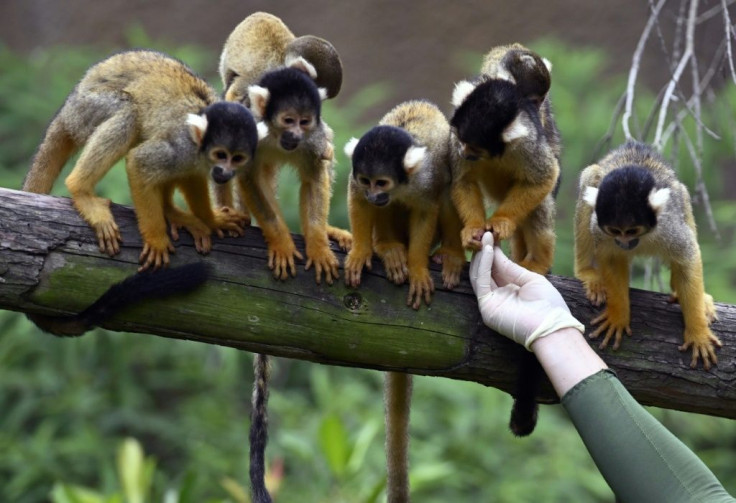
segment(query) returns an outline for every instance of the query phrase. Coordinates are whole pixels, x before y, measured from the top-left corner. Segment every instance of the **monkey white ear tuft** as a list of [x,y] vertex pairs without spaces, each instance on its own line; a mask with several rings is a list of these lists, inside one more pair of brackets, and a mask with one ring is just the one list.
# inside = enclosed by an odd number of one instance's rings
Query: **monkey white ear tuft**
[[422,167],[422,163],[425,157],[427,149],[426,147],[411,146],[407,151],[404,157],[404,161],[403,162],[405,170],[407,174],[411,174],[417,171]]
[[319,87],[318,90],[320,98],[322,101],[326,100],[328,97],[328,92],[326,88]]
[[525,124],[521,121],[521,115],[517,115],[513,122],[507,126],[504,130],[502,134],[502,139],[505,143],[509,143],[514,140],[528,136],[529,130]]
[[270,93],[268,89],[257,85],[252,85],[248,87],[248,95],[251,105],[251,110],[256,118],[264,118],[266,107],[270,98]]
[[353,137],[346,144],[344,148],[344,152],[348,158],[352,159],[353,154],[356,147],[359,141],[357,138]]
[[206,132],[208,125],[208,121],[206,115],[188,114],[186,122],[189,127],[190,135],[192,139],[197,145],[201,145],[202,140]]
[[456,82],[453,92],[451,103],[456,108],[460,106],[472,92],[476,86],[468,81],[462,81],[457,83]]
[[288,67],[295,68],[302,71],[306,73],[313,79],[317,79],[317,72],[315,68],[311,63],[301,56],[295,57],[293,55],[286,58],[285,65]]
[[583,200],[591,207],[595,207],[599,190],[596,187],[588,186],[584,188],[583,196]]
[[515,84],[516,82],[513,76],[506,69],[502,68],[498,68],[494,77],[495,78],[507,81],[512,83]]
[[663,189],[652,190],[648,197],[649,205],[655,212],[659,212],[664,206],[669,199],[671,192],[669,188],[661,188]]
[[542,58],[544,64],[549,72],[551,73],[553,64],[546,58]]
[[263,121],[259,121],[256,125],[258,138],[259,141],[262,140],[267,137],[269,133],[269,129],[267,124]]

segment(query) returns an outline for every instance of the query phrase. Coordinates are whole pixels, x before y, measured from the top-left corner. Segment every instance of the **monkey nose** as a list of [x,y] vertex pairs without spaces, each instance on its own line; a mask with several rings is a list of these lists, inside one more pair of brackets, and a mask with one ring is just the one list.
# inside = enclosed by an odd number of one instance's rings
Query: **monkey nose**
[[234,175],[234,171],[225,169],[221,166],[214,166],[211,171],[211,177],[216,183],[221,184],[228,182]]
[[293,139],[289,138],[289,139],[282,138],[281,143],[282,148],[284,148],[284,150],[291,151],[297,148],[299,141],[298,139]]

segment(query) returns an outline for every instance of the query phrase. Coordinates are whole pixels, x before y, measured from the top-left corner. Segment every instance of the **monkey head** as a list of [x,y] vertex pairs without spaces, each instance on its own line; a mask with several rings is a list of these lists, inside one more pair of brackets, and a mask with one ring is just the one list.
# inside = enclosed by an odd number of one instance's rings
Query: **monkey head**
[[511,49],[505,54],[500,63],[498,78],[502,78],[516,84],[522,97],[530,101],[538,108],[544,100],[551,86],[551,63],[528,49]]
[[269,134],[276,137],[281,148],[286,151],[294,151],[306,136],[321,126],[321,101],[327,97],[327,92],[315,84],[316,72],[313,66],[302,58],[297,58],[290,66],[271,71],[263,75],[257,85],[250,86],[248,91],[252,110],[255,116],[263,121],[268,126]]
[[191,138],[198,146],[200,151],[206,158],[208,162],[212,179],[217,183],[226,183],[253,158],[259,138],[259,130],[251,113],[246,107],[240,104],[231,102],[217,102],[206,107],[199,115],[189,114],[187,121]]
[[530,101],[524,99],[520,93],[517,85],[504,79],[491,79],[478,83],[463,81],[457,84],[453,93],[452,103],[456,108],[450,122],[453,131],[460,143],[460,156],[467,160],[474,161],[483,158],[499,157],[503,155],[507,146],[513,142],[524,138],[536,129],[535,120],[539,118]]
[[286,66],[290,66],[295,61],[302,57],[312,65],[316,71],[315,82],[318,87],[327,89],[327,98],[334,98],[340,91],[343,78],[343,68],[339,54],[333,45],[325,39],[311,35],[304,35],[296,38],[289,43],[286,48],[284,61]]
[[656,188],[654,178],[648,170],[636,165],[629,165],[611,171],[603,178],[597,188],[590,186],[585,188],[584,196],[585,202],[595,209],[597,223],[602,232],[611,237],[618,246],[625,250],[632,250],[639,244],[640,238],[656,228],[658,216],[669,199],[670,188]]
[[410,134],[401,128],[390,126],[376,126],[366,133],[360,140],[353,138],[345,145],[345,153],[352,161],[352,179],[363,192],[366,200],[377,206],[386,206],[391,202],[392,194],[396,195],[398,191],[410,181],[411,176],[421,169],[426,153],[426,147],[416,146]]

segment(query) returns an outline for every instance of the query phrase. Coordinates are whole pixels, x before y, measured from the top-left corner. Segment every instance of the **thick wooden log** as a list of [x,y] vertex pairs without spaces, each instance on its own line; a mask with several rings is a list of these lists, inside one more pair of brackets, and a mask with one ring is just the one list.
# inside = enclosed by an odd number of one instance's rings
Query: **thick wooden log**
[[[415,311],[406,306],[407,287],[389,283],[379,262],[375,262],[358,289],[347,288],[340,280],[333,285],[315,284],[313,271],[299,270],[297,277],[284,281],[274,280],[267,266],[266,247],[258,228],[248,228],[244,237],[215,239],[213,250],[207,257],[196,254],[190,237],[184,233],[171,260],[174,265],[199,260],[211,263],[212,277],[204,287],[190,294],[144,303],[124,310],[104,327],[111,330],[145,333],[235,347],[243,350],[328,364],[388,370],[474,381],[509,392],[513,391],[517,365],[522,349],[484,327],[465,270],[459,287],[450,292],[439,287],[430,306]],[[91,303],[113,283],[136,272],[141,243],[132,209],[113,204],[113,212],[125,239],[120,254],[111,258],[99,252],[92,232],[67,199],[0,189],[0,309],[53,314],[76,313]],[[668,303],[665,295],[635,290],[631,291],[633,336],[625,339],[619,351],[603,350],[602,356],[640,403],[736,419],[736,306],[717,304],[719,319],[712,328],[725,345],[718,352],[719,364],[709,371],[689,368],[690,354],[678,352],[683,326],[680,306]],[[577,280],[550,276],[569,304],[574,315],[587,324],[598,312],[588,303]],[[557,400],[548,382],[538,399],[549,404]],[[440,285],[439,270],[433,269],[435,284]],[[301,236],[294,236],[298,247],[303,250]]]

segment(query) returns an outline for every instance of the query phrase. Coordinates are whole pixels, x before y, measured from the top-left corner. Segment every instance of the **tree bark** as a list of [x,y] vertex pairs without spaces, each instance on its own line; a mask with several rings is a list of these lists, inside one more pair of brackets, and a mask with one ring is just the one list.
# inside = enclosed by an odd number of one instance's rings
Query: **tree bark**
[[[267,266],[267,249],[259,229],[251,226],[242,238],[214,238],[213,250],[207,257],[196,254],[190,236],[183,232],[172,258],[172,265],[201,260],[209,262],[213,275],[204,287],[189,294],[144,303],[124,310],[103,327],[110,330],[136,332],[234,347],[243,350],[328,364],[469,380],[510,392],[514,389],[517,363],[524,350],[483,326],[465,268],[460,285],[452,291],[443,289],[438,268],[431,269],[437,288],[432,304],[415,311],[406,306],[407,286],[397,286],[387,281],[381,263],[374,261],[372,271],[365,271],[360,289],[347,288],[341,280],[332,285],[315,283],[313,270],[305,271],[301,265],[296,277],[285,281],[274,280]],[[128,207],[111,205],[124,240],[121,252],[113,258],[99,252],[93,232],[75,211],[68,199],[0,189],[0,309],[51,314],[78,313],[116,282],[136,272],[141,243],[133,211]],[[631,290],[632,337],[625,339],[619,351],[603,350],[600,354],[642,404],[736,418],[736,306],[717,304],[719,319],[711,328],[724,344],[717,352],[720,363],[709,371],[690,369],[690,352],[680,353],[683,325],[680,307],[669,303],[665,294]],[[599,311],[589,304],[578,281],[564,277],[550,276],[577,318],[587,325]],[[557,402],[550,384],[545,382],[538,400],[543,403]],[[303,251],[303,239],[295,234],[296,246]],[[341,262],[345,255],[333,245]]]

